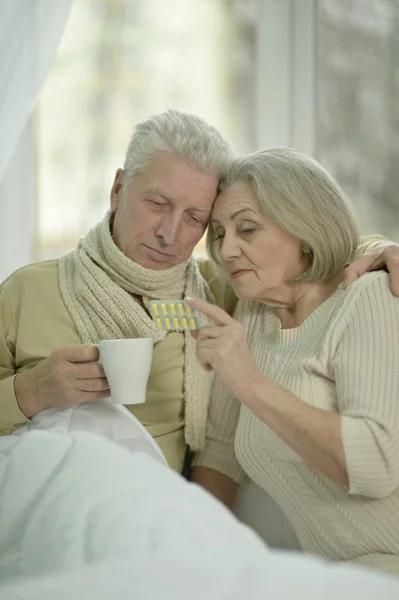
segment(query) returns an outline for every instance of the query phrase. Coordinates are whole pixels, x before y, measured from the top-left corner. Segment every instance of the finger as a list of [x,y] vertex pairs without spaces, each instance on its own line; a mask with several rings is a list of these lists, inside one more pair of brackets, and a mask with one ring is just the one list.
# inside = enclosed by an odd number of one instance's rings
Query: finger
[[213,366],[212,355],[213,354],[212,349],[206,348],[198,348],[197,346],[197,350],[196,354],[197,358],[204,370],[208,371],[208,372],[213,370]]
[[361,258],[357,259],[351,264],[344,269],[344,286],[345,288],[349,285],[356,280],[368,270],[375,260],[375,255],[372,259],[370,256],[362,256]]
[[352,283],[364,274],[369,271],[380,269],[384,265],[384,261],[380,259],[380,256],[369,255],[362,257],[344,269],[344,287],[345,289]]
[[194,298],[186,297],[185,299],[190,306],[195,310],[197,310],[212,320],[215,324],[220,325],[229,325],[235,322],[224,310],[217,306],[208,303],[199,298]]
[[367,267],[362,274],[363,274],[366,272],[380,269],[385,266],[385,262],[378,257],[373,261],[368,263]]
[[197,341],[200,342],[204,340],[210,339],[215,340],[213,339],[218,339],[222,336],[223,332],[228,330],[219,325],[217,326],[207,326],[201,327],[198,331]]
[[198,350],[202,350],[201,351],[209,349],[213,351],[214,350],[222,347],[225,344],[221,344],[220,339],[215,339],[207,338],[205,339],[200,341],[197,345]]
[[99,353],[98,349],[94,346],[85,345],[81,344],[83,345],[61,348],[52,354],[59,356],[63,358],[67,361],[73,363],[94,362],[98,361],[99,357]]
[[352,283],[360,277],[360,274],[357,270],[355,266],[354,268],[351,264],[350,266],[345,268],[344,273],[344,289],[345,289]]
[[197,358],[203,366],[208,365],[215,366],[215,362],[217,358],[223,356],[224,352],[223,347],[221,347],[220,341],[216,339],[207,339],[202,341],[197,344],[196,353]]
[[392,292],[395,296],[399,296],[399,257],[394,257],[387,260],[387,268],[390,274],[391,280],[391,286]]
[[231,354],[231,346],[225,343],[221,343],[219,339],[207,339],[202,341],[197,344],[196,353],[198,359],[201,359],[201,363],[209,363],[215,366],[215,361],[219,361],[217,363],[229,361]]
[[215,339],[220,337],[225,328],[219,325],[215,326],[204,326],[197,330],[191,330],[190,333],[193,338],[199,342],[200,341],[206,339]]
[[101,378],[105,377],[105,373],[102,365],[96,362],[86,362],[84,363],[75,363],[71,365],[68,371],[72,377],[79,380]]
[[74,386],[76,390],[83,392],[102,392],[109,391],[109,386],[108,382],[106,378],[97,378],[94,379],[75,380],[75,384],[79,384],[76,386]]

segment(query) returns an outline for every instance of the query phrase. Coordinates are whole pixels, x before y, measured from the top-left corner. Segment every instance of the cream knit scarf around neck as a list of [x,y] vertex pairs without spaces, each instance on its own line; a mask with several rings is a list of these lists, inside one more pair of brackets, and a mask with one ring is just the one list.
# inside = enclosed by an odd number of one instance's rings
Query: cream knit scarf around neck
[[[144,268],[126,257],[113,242],[110,230],[110,213],[80,241],[75,250],[61,257],[59,261],[59,284],[62,297],[84,345],[104,339],[151,337],[155,343],[164,339],[166,332],[155,329],[152,319],[137,301],[133,298],[131,294],[158,299],[169,299],[196,296],[210,301],[214,300],[207,284],[201,276],[196,261],[192,258],[187,262],[165,270],[151,270]],[[193,451],[202,450],[205,440],[205,429],[212,376],[201,368],[195,356],[195,342],[186,331],[185,343],[184,395],[185,401],[185,439]]]

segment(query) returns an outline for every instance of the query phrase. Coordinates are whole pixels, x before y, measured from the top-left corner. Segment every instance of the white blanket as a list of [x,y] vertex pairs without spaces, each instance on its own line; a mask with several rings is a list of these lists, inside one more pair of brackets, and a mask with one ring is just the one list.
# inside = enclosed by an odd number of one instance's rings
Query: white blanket
[[14,431],[12,435],[21,435],[29,431],[41,430],[50,431],[54,433],[68,433],[85,431],[98,434],[132,451],[142,451],[166,465],[166,461],[158,445],[137,418],[123,406],[111,404],[109,399],[97,402],[85,403],[67,409],[50,409],[43,411],[31,419],[29,423],[20,427]]
[[[399,580],[342,566],[327,565],[309,557],[271,552],[257,536],[207,493],[170,470],[160,459],[159,453],[137,451],[127,442],[123,448],[101,436],[85,432],[57,433],[42,430],[49,427],[48,413],[45,428],[43,418],[39,430],[0,439],[0,600],[110,600],[146,599],[179,600],[244,600],[292,600],[297,597],[312,600],[374,600],[379,597],[389,600],[399,599]],[[154,449],[153,442],[142,432],[145,450]],[[65,419],[54,420],[54,426],[65,430]],[[96,422],[96,409],[91,408],[91,423]],[[118,435],[114,437],[125,439],[125,433]]]

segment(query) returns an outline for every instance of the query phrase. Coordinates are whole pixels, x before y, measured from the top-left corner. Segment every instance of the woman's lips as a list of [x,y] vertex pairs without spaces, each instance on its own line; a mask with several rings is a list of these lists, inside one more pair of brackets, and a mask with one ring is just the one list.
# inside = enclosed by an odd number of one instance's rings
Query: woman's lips
[[235,279],[239,278],[248,273],[252,271],[248,269],[240,269],[231,272],[231,279]]

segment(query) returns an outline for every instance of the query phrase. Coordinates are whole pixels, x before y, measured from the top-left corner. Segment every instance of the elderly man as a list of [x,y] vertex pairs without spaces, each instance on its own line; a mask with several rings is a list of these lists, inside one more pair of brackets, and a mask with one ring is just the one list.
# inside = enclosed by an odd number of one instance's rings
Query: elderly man
[[[124,168],[117,171],[111,191],[111,212],[80,241],[75,250],[57,259],[27,266],[12,274],[0,287],[0,430],[4,436],[44,409],[68,406],[101,399],[109,395],[108,384],[99,365],[97,349],[88,345],[102,339],[130,337],[152,337],[155,341],[153,364],[148,383],[146,404],[127,407],[147,428],[157,441],[172,468],[181,472],[187,447],[196,452],[203,447],[211,376],[196,365],[195,344],[190,335],[155,331],[147,309],[148,299],[196,296],[218,304],[231,311],[235,302],[230,290],[217,280],[208,262],[198,263],[192,256],[193,250],[205,231],[220,179],[232,158],[230,146],[216,130],[200,118],[174,111],[152,116],[136,126],[127,151]],[[218,496],[220,479],[225,477],[207,468],[196,467],[193,478]],[[373,258],[387,262],[395,257],[398,248],[382,248],[358,264],[358,271],[366,270]],[[224,502],[230,503],[235,490],[222,485]]]

